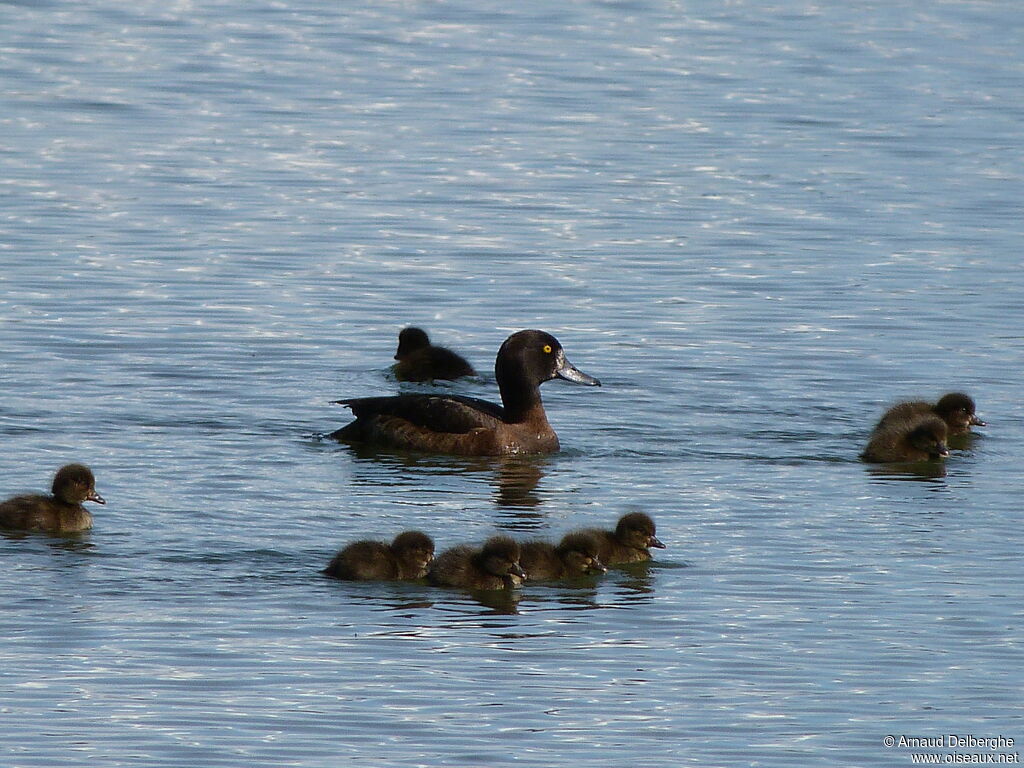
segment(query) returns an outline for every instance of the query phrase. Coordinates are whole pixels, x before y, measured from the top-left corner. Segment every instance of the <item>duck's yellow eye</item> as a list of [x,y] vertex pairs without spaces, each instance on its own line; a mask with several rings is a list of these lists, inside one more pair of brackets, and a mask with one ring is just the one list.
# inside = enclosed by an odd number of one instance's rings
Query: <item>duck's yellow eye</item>
[[543,346],[543,352],[546,354],[550,354],[552,351],[552,346],[547,344]]

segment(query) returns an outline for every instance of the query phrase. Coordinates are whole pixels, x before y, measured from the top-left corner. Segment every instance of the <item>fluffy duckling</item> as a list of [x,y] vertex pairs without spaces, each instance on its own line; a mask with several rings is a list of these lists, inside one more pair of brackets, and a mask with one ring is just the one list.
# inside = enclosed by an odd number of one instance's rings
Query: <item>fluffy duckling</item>
[[934,414],[926,413],[894,418],[876,427],[865,450],[861,455],[861,459],[868,462],[913,462],[934,460],[948,456],[946,422]]
[[651,517],[645,513],[635,512],[624,515],[620,518],[614,530],[588,529],[584,531],[596,537],[599,546],[598,555],[601,562],[606,565],[646,561],[651,559],[649,547],[666,548],[664,544],[656,537],[656,527]]
[[484,590],[495,590],[517,586],[526,575],[519,563],[520,545],[508,536],[494,536],[486,541],[482,547],[476,549],[470,545],[459,545],[443,552],[436,558],[427,578],[435,585]]
[[603,573],[608,570],[601,562],[598,555],[600,547],[598,538],[592,534],[584,531],[567,533],[556,546],[541,540],[526,541],[521,547],[520,564],[530,581],[544,581],[577,578],[591,573]]
[[419,531],[405,531],[396,536],[390,545],[383,541],[365,540],[353,542],[337,552],[323,573],[334,578],[349,580],[402,580],[425,578],[434,554],[434,542],[429,536]]
[[934,414],[946,423],[949,436],[964,434],[970,431],[971,426],[987,426],[977,415],[975,401],[965,393],[953,392],[943,396],[934,404],[924,401],[908,401],[899,403],[891,407],[880,419],[875,429],[879,429],[897,421],[904,420],[916,415],[925,414]]
[[92,514],[81,505],[85,500],[105,505],[105,500],[96,492],[94,475],[89,468],[81,464],[69,464],[59,469],[54,478],[52,486],[52,495],[36,494],[19,495],[0,503],[0,527],[11,529],[42,531],[53,533],[69,533],[89,530],[93,524]]
[[475,376],[476,372],[466,360],[456,353],[446,348],[432,345],[426,332],[416,327],[407,327],[400,332],[398,348],[393,358],[398,361],[393,368],[396,378],[403,381],[428,381],[438,379],[454,379],[466,376]]

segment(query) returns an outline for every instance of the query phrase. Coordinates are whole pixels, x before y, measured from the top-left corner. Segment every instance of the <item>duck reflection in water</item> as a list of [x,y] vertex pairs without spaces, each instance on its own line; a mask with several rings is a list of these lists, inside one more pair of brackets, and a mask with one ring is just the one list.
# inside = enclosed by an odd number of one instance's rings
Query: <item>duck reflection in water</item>
[[438,456],[413,453],[382,452],[377,448],[366,446],[353,446],[357,460],[353,465],[353,482],[360,485],[388,487],[423,481],[436,485],[441,480],[452,477],[473,483],[488,482],[494,490],[491,495],[495,506],[511,512],[506,516],[513,520],[507,527],[528,529],[539,527],[544,513],[539,509],[545,502],[542,485],[550,458],[546,456],[514,456],[480,457]]
[[530,457],[509,457],[496,459],[494,504],[502,507],[527,510],[540,506],[543,502],[542,497],[536,493],[538,487],[545,474],[540,462]]

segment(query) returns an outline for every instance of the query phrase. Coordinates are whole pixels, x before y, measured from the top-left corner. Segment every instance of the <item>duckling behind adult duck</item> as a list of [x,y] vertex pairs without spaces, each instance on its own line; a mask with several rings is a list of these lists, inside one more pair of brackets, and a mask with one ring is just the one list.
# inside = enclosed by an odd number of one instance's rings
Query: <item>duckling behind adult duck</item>
[[346,546],[335,555],[323,573],[334,578],[349,580],[400,580],[417,579],[425,577],[434,553],[434,543],[430,537],[419,531],[406,531],[397,535],[390,545],[383,541],[363,540],[354,542]]
[[565,534],[557,546],[542,540],[530,540],[521,545],[520,564],[530,581],[543,581],[575,578],[594,573],[604,573],[608,569],[601,563],[598,554],[600,548],[598,537],[584,530]]
[[876,430],[892,423],[922,414],[934,414],[946,423],[949,436],[964,434],[970,431],[971,426],[987,426],[977,415],[975,401],[965,393],[953,392],[943,396],[934,404],[924,401],[908,401],[899,403],[889,408],[876,425]]
[[398,362],[393,367],[396,378],[403,381],[429,381],[437,379],[447,380],[476,375],[475,371],[465,359],[456,353],[444,347],[432,345],[426,332],[418,327],[407,327],[400,332],[398,347],[394,357]]
[[358,398],[336,401],[349,407],[357,419],[328,436],[339,441],[368,444],[398,449],[462,455],[494,455],[555,452],[560,448],[558,438],[548,421],[541,401],[539,385],[556,377],[591,386],[601,385],[598,380],[580,371],[569,362],[560,343],[547,332],[527,329],[513,334],[502,344],[496,357],[495,372],[502,400],[502,406],[480,399],[450,395],[411,394],[387,397]]
[[586,529],[582,532],[595,536],[599,545],[598,556],[601,562],[606,565],[646,561],[651,559],[649,547],[666,548],[664,544],[656,537],[656,527],[651,517],[645,513],[635,512],[621,516],[614,531],[598,529]]
[[913,462],[934,460],[948,456],[946,423],[936,415],[928,413],[894,417],[876,427],[865,450],[861,455],[861,459],[868,462],[882,463],[889,462]]
[[443,552],[435,559],[427,578],[435,585],[457,587],[465,589],[494,590],[517,586],[526,575],[519,563],[520,545],[508,536],[494,536],[487,540],[482,547],[476,548],[470,545],[459,545]]
[[70,464],[58,469],[52,484],[52,495],[34,494],[19,495],[0,503],[0,527],[11,529],[44,531],[52,533],[72,533],[90,529],[93,524],[92,514],[81,504],[86,500],[105,505],[105,500],[96,492],[94,475],[89,468],[81,464]]

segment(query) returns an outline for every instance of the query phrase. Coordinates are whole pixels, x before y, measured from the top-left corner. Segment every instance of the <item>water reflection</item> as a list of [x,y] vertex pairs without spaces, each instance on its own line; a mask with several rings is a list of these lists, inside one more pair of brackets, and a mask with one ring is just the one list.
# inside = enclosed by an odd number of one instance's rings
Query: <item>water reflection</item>
[[924,462],[898,463],[866,466],[867,473],[877,479],[892,480],[932,482],[946,477],[946,467],[944,462],[938,461],[925,461]]
[[540,509],[547,499],[542,484],[552,459],[546,456],[461,457],[392,452],[365,446],[352,446],[351,450],[355,453],[353,483],[371,487],[422,484],[424,479],[465,477],[471,481],[483,480],[493,487],[492,500],[498,508],[511,511],[512,523],[506,523],[504,527],[525,530],[542,527],[543,514]]
[[493,590],[473,591],[465,593],[480,605],[488,609],[490,614],[511,615],[519,613],[518,606],[523,597],[517,589],[506,589],[504,590]]
[[347,581],[324,577],[342,591],[347,598],[391,612],[399,612],[433,608],[446,609],[471,601],[487,609],[487,614],[518,614],[517,606],[522,598],[518,589],[513,588],[497,590],[463,590],[432,586],[424,579],[412,581],[383,581],[361,582]]
[[[416,611],[430,609],[463,613],[463,609],[472,604],[487,609],[478,615],[518,615],[524,602],[533,610],[563,610],[586,611],[608,607],[608,600],[603,603],[599,599],[601,584],[607,580],[607,576],[594,575],[577,579],[554,582],[525,583],[521,587],[498,590],[462,590],[431,586],[424,580],[412,582],[343,582],[331,579],[332,583],[345,592],[345,597],[377,609],[413,618]],[[616,598],[610,602],[614,607],[626,607],[647,602],[653,595],[653,581],[648,564],[639,563],[623,566],[617,577],[613,576]]]
[[589,610],[602,607],[598,600],[598,584],[601,577],[596,576],[570,581],[539,583],[526,586],[524,596],[531,601],[539,603],[539,610]]
[[495,487],[494,502],[498,507],[526,510],[540,506],[543,502],[543,496],[537,493],[538,487],[545,474],[543,464],[545,460],[529,457],[509,457],[498,460],[493,482]]
[[973,449],[975,444],[978,440],[983,439],[983,435],[973,432],[966,432],[964,433],[950,435],[947,440],[947,445],[950,450],[965,451],[969,451]]
[[363,603],[371,603],[375,606],[388,611],[405,611],[432,608],[434,604],[432,589],[427,583],[425,579],[413,581],[383,581],[361,582],[340,580],[327,576],[323,576],[324,580],[345,592],[347,597]]
[[38,531],[0,530],[0,537],[12,541],[21,541],[27,539],[44,543],[52,550],[56,552],[66,552],[83,553],[95,549],[95,545],[89,538],[90,531],[80,531],[56,533]]

